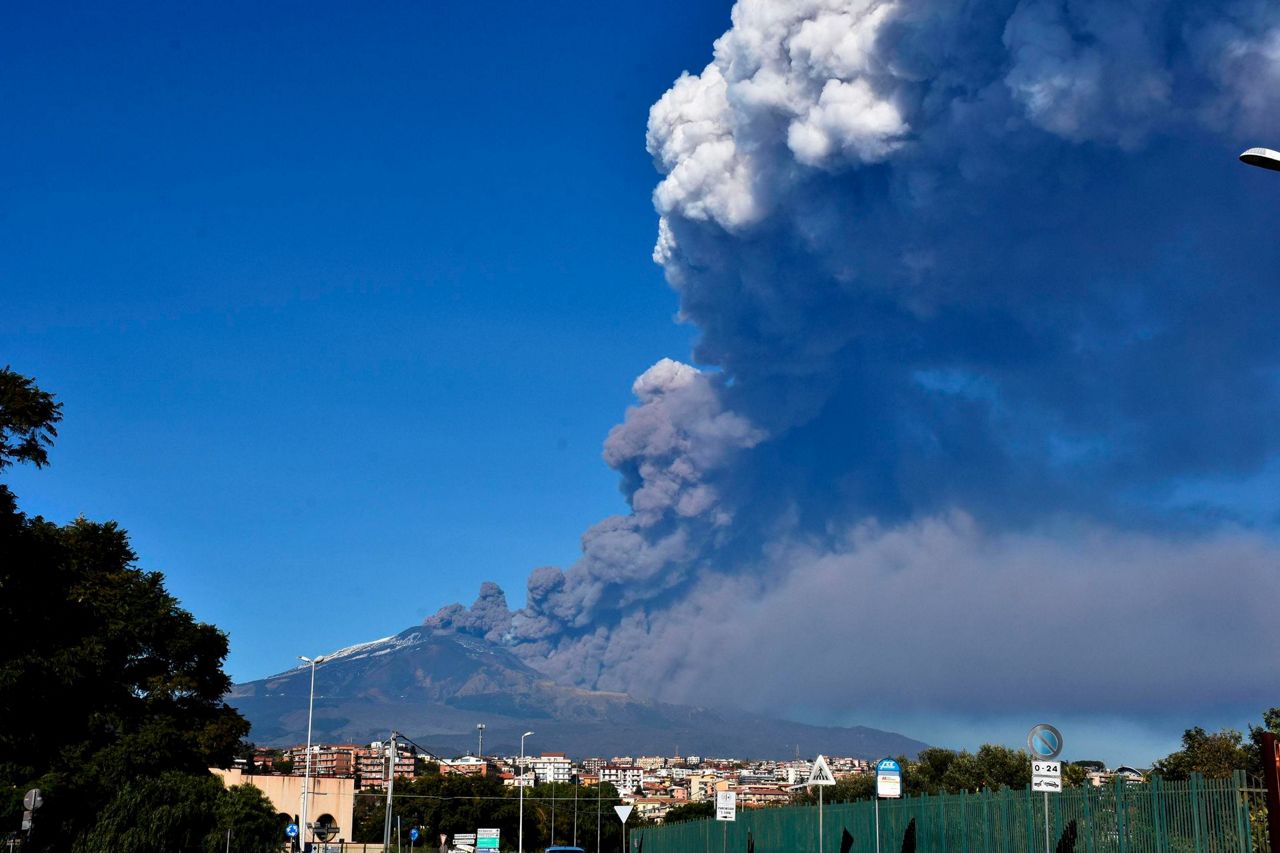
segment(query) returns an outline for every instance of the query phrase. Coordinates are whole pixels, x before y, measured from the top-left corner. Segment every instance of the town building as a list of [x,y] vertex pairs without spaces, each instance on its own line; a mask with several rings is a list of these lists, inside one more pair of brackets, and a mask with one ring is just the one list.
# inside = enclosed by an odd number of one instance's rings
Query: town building
[[630,765],[609,764],[600,769],[601,780],[612,784],[621,793],[630,793],[638,789],[643,781],[643,772],[640,768]]
[[572,763],[563,752],[544,752],[537,758],[526,758],[527,763],[534,773],[538,784],[555,783],[567,783],[571,781],[572,775]]

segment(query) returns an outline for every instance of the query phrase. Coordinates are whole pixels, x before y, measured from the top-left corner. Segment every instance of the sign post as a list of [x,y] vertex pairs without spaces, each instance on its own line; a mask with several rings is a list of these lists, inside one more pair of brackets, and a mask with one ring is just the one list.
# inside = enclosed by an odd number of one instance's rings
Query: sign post
[[808,779],[805,783],[806,787],[818,786],[819,805],[818,816],[818,853],[824,853],[823,846],[823,787],[835,784],[835,779],[824,756],[820,754],[815,761]]
[[727,828],[728,822],[736,821],[736,793],[731,791],[719,791],[716,793],[715,806],[716,810],[715,819],[724,823],[722,830],[722,849],[727,852]]
[[614,807],[615,811],[622,823],[623,834],[622,837],[622,853],[626,853],[627,849],[627,828],[626,823],[633,809],[633,805],[619,805]]
[[1031,729],[1027,736],[1028,748],[1032,755],[1032,790],[1042,792],[1044,804],[1044,819],[1045,849],[1046,853],[1052,853],[1048,796],[1050,792],[1057,793],[1061,792],[1061,763],[1056,760],[1063,748],[1063,739],[1061,733],[1054,726],[1047,724],[1038,724]]
[[880,835],[878,811],[879,798],[901,798],[901,767],[898,761],[891,758],[885,758],[876,763],[876,768],[875,829],[876,841],[875,848],[877,853],[880,849]]

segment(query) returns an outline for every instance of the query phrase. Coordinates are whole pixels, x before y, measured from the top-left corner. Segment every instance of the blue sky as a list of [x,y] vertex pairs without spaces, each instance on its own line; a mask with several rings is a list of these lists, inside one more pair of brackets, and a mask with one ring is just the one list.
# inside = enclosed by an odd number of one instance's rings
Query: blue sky
[[[24,509],[56,519],[117,519],[188,609],[230,632],[232,677],[259,678],[309,655],[396,632],[496,579],[519,614],[492,605],[452,617],[462,629],[496,636],[564,681],[676,701],[734,704],[823,722],[867,722],[943,743],[1018,742],[1026,722],[1069,721],[1082,754],[1142,763],[1172,748],[1184,725],[1244,724],[1277,700],[1278,680],[1258,673],[1251,651],[1280,645],[1269,602],[1280,596],[1280,349],[1274,176],[1235,163],[1240,148],[1280,141],[1279,71],[1280,8],[1178,2],[849,4],[742,0],[731,26],[729,2],[626,4],[260,4],[45,6],[15,10],[0,38],[0,163],[0,359],[60,396],[66,416],[50,470],[10,472]],[[888,642],[862,644],[852,625],[876,612],[913,627]],[[815,644],[789,624],[848,634],[848,643]]]
[[348,4],[44,5],[12,10],[0,39],[0,82],[8,128],[0,140],[0,285],[6,294],[0,332],[3,360],[60,396],[66,417],[49,470],[11,472],[12,484],[29,513],[118,519],[130,531],[144,567],[162,570],[186,607],[231,633],[230,674],[241,680],[281,670],[295,658],[397,631],[454,599],[470,600],[482,578],[498,580],[518,603],[533,565],[572,560],[583,528],[623,506],[615,475],[599,462],[601,441],[628,402],[630,381],[660,356],[687,354],[691,331],[672,322],[677,303],[652,260],[654,171],[643,141],[648,107],[683,69],[705,63],[711,40],[728,25],[725,3],[480,5],[423,1],[357,9]]

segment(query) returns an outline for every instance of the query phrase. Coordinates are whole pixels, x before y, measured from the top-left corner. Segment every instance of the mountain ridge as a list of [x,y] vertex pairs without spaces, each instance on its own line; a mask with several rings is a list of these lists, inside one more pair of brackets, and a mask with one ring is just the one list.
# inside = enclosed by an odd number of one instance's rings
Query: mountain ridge
[[[440,755],[474,751],[477,723],[485,723],[487,752],[516,752],[521,732],[534,729],[540,749],[553,749],[577,756],[670,753],[680,749],[693,754],[767,758],[822,752],[872,759],[887,755],[914,755],[927,744],[902,735],[863,726],[841,727],[814,726],[729,710],[639,700],[625,693],[599,691],[556,683],[498,644],[473,635],[418,625],[385,638],[338,649],[317,666],[313,741],[369,743],[396,730]],[[233,686],[226,699],[252,723],[251,738],[261,745],[284,746],[305,742],[311,666],[305,664],[275,675]]]

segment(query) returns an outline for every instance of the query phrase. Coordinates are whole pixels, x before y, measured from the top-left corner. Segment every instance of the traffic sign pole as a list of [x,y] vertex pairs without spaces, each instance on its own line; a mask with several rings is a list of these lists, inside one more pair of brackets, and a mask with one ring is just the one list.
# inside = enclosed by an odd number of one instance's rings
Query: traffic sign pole
[[823,853],[823,790],[824,786],[819,786],[819,810],[818,815],[819,831],[818,835],[819,843],[818,845],[819,853]]
[[1048,791],[1043,792],[1044,804],[1045,838],[1045,845],[1046,853],[1052,853],[1050,845],[1049,809]]
[[1043,793],[1045,845],[1045,853],[1053,853],[1051,843],[1049,801],[1048,797],[1049,791],[1061,791],[1061,766],[1057,759],[1063,749],[1063,738],[1059,730],[1048,724],[1038,724],[1029,731],[1027,737],[1028,749],[1032,756],[1032,787],[1041,789]]

